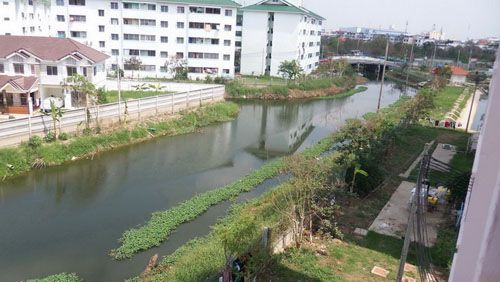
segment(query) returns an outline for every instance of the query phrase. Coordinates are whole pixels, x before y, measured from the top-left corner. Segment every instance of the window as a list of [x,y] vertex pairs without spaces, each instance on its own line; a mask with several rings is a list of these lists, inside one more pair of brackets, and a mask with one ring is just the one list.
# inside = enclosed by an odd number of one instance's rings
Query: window
[[223,55],[223,60],[228,61],[230,60],[230,55],[226,54]]
[[4,21],[10,21],[10,18],[8,17],[4,17]]
[[177,9],[177,13],[185,13],[185,8],[180,6],[178,6]]
[[156,6],[155,4],[139,3],[132,3],[124,2],[123,4],[123,8],[126,9],[133,9],[150,10],[154,11],[156,10]]
[[233,13],[232,12],[234,11],[230,10],[225,10],[225,16],[232,16]]
[[160,39],[161,42],[164,43],[168,43],[168,37],[166,36],[161,36]]
[[9,2],[4,1],[3,4],[4,5],[9,5]]
[[167,13],[168,11],[168,6],[162,5],[161,8],[161,12],[163,12]]
[[161,21],[161,27],[164,28],[168,28],[168,21]]
[[184,22],[177,22],[177,28],[182,29],[184,28]]
[[235,44],[236,47],[241,47],[242,46],[241,43],[242,45],[241,41],[236,41]]
[[98,26],[99,32],[104,32],[105,30],[105,26],[101,25]]
[[71,31],[71,37],[78,38],[85,38],[87,37],[87,33],[84,31]]
[[2,64],[4,63],[0,64],[0,73],[4,73],[5,72],[4,68],[4,64]]
[[99,16],[103,17],[104,15],[104,10],[100,10],[102,9],[98,10],[98,16]]
[[223,69],[223,74],[230,74],[230,69]]
[[66,32],[64,31],[57,31],[57,37],[60,38],[66,38]]
[[168,52],[166,51],[161,51],[160,53],[160,57],[163,58],[168,58]]
[[118,3],[116,2],[111,2],[110,4],[110,8],[113,9],[118,9]]
[[140,19],[140,25],[145,26],[156,26],[156,20],[148,19]]
[[24,74],[24,64],[20,63],[15,63],[13,64],[14,70],[14,72],[20,74]]
[[184,44],[184,38],[182,37],[177,37],[176,40],[177,44]]
[[111,39],[114,40],[119,40],[119,35],[117,34],[111,34]]
[[64,0],[56,0],[56,5],[59,6],[64,6]]
[[111,18],[110,22],[112,26],[113,25],[118,25],[119,23],[118,19],[116,18]]
[[57,21],[60,22],[64,22],[65,20],[65,19],[64,15],[57,15]]
[[56,76],[58,75],[58,71],[57,66],[47,66],[46,70],[47,74],[47,75]]
[[33,0],[28,0],[28,5],[29,5],[33,6]]
[[119,54],[119,50],[117,49],[112,49],[111,52],[113,56],[118,56]]
[[205,13],[208,14],[220,14],[221,12],[222,11],[218,8],[205,8]]
[[231,31],[232,27],[231,29],[231,25],[225,25],[224,28],[225,31]]
[[72,76],[77,74],[77,68],[73,66],[67,66],[66,68],[67,72],[67,76]]
[[238,37],[241,37],[242,35],[242,31],[236,31],[235,35]]
[[141,65],[140,70],[148,72],[152,72],[156,71],[156,66],[154,65]]
[[70,15],[69,17],[69,21],[72,22],[86,22],[86,16],[82,15]]
[[179,59],[183,59],[184,57],[184,53],[182,52],[177,52],[176,54],[176,58]]
[[69,0],[69,5],[72,5],[85,6],[85,0]]
[[219,39],[213,38],[207,38],[193,37],[189,37],[188,42],[191,44],[202,44],[215,45],[219,45]]
[[163,66],[160,66],[160,72],[168,72],[168,71],[167,67]]
[[105,46],[105,41],[99,41],[99,46],[100,48],[104,48]]
[[231,40],[224,40],[224,46],[231,46]]
[[30,32],[34,32],[35,31],[35,27],[33,26],[30,27]]

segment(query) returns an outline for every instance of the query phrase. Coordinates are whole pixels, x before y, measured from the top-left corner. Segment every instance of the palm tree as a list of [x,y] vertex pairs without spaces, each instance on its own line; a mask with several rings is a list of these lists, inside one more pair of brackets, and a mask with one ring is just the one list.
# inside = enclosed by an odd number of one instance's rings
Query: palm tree
[[54,101],[52,100],[51,99],[50,104],[51,109],[50,113],[44,112],[43,111],[44,115],[49,116],[52,118],[53,126],[53,132],[56,139],[58,138],[57,127],[57,122],[58,124],[60,122],[60,118],[63,116],[63,112],[61,108],[60,107],[56,107]]

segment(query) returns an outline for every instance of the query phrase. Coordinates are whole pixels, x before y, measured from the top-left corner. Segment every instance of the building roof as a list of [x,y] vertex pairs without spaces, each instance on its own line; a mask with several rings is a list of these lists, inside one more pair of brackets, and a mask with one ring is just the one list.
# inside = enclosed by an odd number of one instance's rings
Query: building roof
[[466,76],[470,73],[468,71],[460,67],[456,66],[451,66],[451,69],[452,75],[465,76]]
[[0,35],[0,58],[5,58],[17,52],[26,52],[42,60],[53,61],[57,61],[71,55],[78,55],[83,56],[93,62],[102,62],[110,56],[85,45],[68,38],[43,37],[33,36],[24,36]]
[[219,6],[232,7],[240,7],[241,5],[233,1],[229,0],[167,0],[166,2],[180,3],[185,4],[207,5]]
[[31,90],[38,80],[35,76],[16,76],[0,75],[0,90],[2,90],[5,86],[10,85],[17,90],[22,91],[26,91]]
[[268,1],[262,1],[255,4],[247,6],[240,8],[244,11],[256,11],[277,12],[294,13],[307,15],[321,20],[325,20],[326,19],[313,12],[303,7],[300,7],[286,1],[281,1],[283,5],[277,4],[264,4]]

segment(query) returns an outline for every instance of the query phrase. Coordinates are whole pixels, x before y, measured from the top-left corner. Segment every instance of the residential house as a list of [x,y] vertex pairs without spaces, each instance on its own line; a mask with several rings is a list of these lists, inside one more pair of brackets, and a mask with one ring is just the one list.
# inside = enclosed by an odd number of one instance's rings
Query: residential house
[[49,97],[61,98],[64,108],[72,108],[76,98],[61,85],[66,77],[76,74],[81,74],[98,87],[103,86],[106,80],[105,60],[109,57],[103,53],[70,39],[44,37],[22,36],[0,35],[0,111],[4,113],[12,113],[25,114],[29,113],[29,99],[35,109],[43,105],[43,101]]
[[451,66],[451,71],[450,84],[454,84],[456,85],[460,84],[464,84],[469,73],[469,72],[461,67],[457,66]]

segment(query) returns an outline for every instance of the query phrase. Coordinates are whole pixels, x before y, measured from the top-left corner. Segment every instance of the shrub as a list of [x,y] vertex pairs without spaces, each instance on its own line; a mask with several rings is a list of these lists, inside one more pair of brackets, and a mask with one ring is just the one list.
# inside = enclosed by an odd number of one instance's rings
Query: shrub
[[58,137],[60,139],[58,140],[62,140],[64,141],[69,139],[69,134],[65,132],[61,133],[60,133]]
[[234,82],[227,83],[226,86],[226,92],[229,96],[233,97],[252,96],[257,96],[261,94],[261,91],[258,89],[246,87],[239,82],[237,81],[232,81]]
[[52,142],[56,140],[56,136],[53,132],[49,132],[45,135],[44,140],[44,141],[48,143]]
[[97,98],[98,104],[105,104],[109,102],[107,96],[107,94],[104,88],[100,87],[102,88],[97,89]]
[[284,96],[288,96],[289,94],[289,88],[286,86],[271,86],[270,89],[271,93],[277,95]]
[[33,136],[29,139],[28,144],[28,146],[34,149],[40,147],[42,144],[42,138],[38,136]]
[[228,79],[227,79],[223,77],[215,77],[213,81],[216,84],[224,84],[228,83]]

